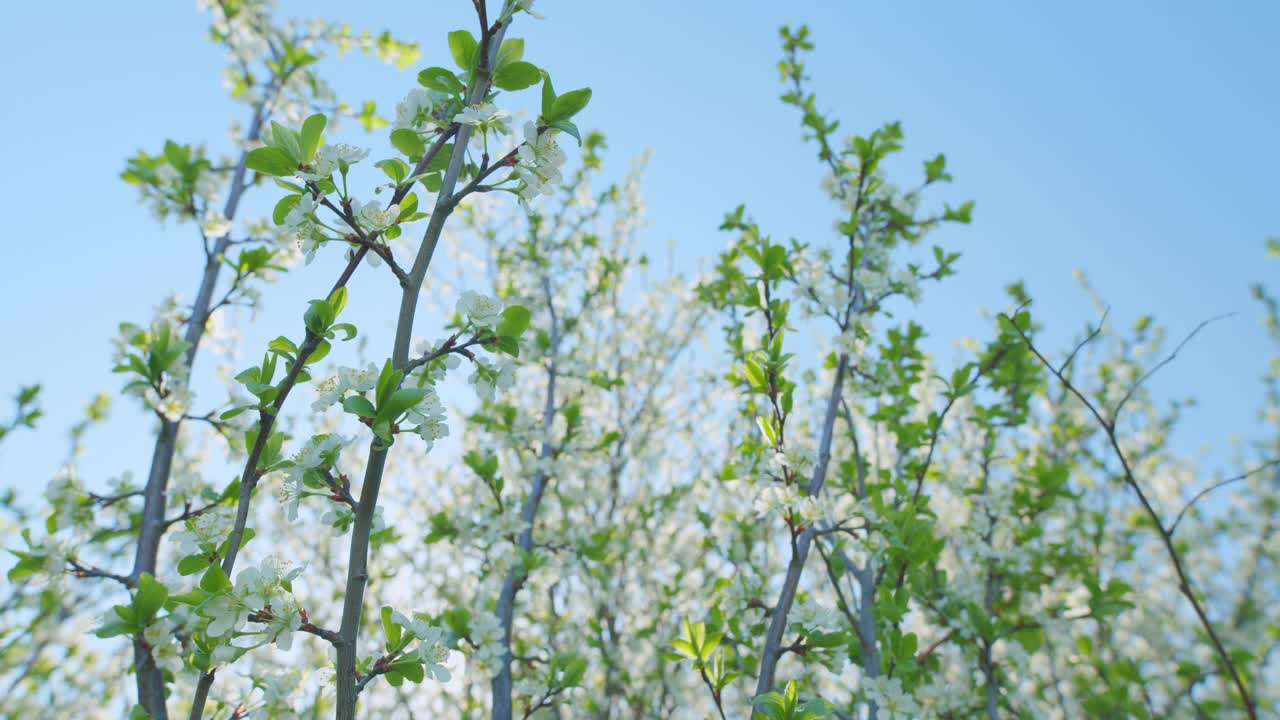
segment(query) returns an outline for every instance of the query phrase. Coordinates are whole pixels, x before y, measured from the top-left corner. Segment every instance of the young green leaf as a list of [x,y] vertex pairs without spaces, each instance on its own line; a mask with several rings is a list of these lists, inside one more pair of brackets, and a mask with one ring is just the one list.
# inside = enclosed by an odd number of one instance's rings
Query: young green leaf
[[415,130],[404,128],[392,130],[390,138],[394,147],[401,152],[412,159],[420,157],[425,153],[426,147],[425,143]]
[[245,161],[248,168],[264,174],[280,177],[292,176],[298,168],[298,164],[285,151],[275,147],[262,147],[250,151],[246,156]]
[[477,41],[471,33],[465,30],[458,30],[448,33],[448,43],[453,58],[458,67],[465,71],[471,71],[474,65],[475,55],[478,45]]
[[569,119],[586,107],[592,96],[591,88],[582,88],[568,92],[557,97],[552,104],[549,112],[544,112],[544,119],[548,124]]
[[506,65],[500,66],[493,76],[493,84],[504,90],[511,91],[518,91],[532,86],[538,83],[541,78],[541,72],[536,66],[526,62],[513,62]]
[[326,117],[322,114],[313,114],[304,121],[300,136],[300,143],[303,163],[308,163],[314,158],[316,151],[320,145],[321,136],[327,122]]
[[426,88],[452,94],[459,94],[465,90],[465,86],[452,71],[439,67],[429,67],[418,74],[418,82]]
[[163,605],[168,596],[167,588],[148,573],[144,573],[139,576],[137,589],[133,601],[135,615],[139,623],[147,625]]

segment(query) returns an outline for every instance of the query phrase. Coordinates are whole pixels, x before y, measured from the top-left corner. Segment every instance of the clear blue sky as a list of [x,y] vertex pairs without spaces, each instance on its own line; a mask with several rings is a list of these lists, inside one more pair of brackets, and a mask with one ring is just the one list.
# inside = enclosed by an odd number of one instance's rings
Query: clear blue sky
[[[1249,436],[1267,348],[1247,283],[1274,278],[1280,264],[1263,262],[1262,240],[1280,232],[1280,162],[1279,5],[1272,3],[1000,3],[540,0],[547,21],[521,21],[529,59],[553,71],[559,89],[591,84],[596,95],[581,124],[606,130],[610,140],[609,165],[620,175],[632,157],[651,147],[649,244],[660,257],[674,241],[679,267],[690,269],[725,246],[715,229],[723,212],[742,202],[774,236],[827,239],[832,212],[816,188],[821,174],[790,110],[777,103],[777,25],[809,23],[818,47],[810,68],[823,108],[841,116],[845,130],[865,132],[886,120],[902,120],[911,163],[942,150],[957,181],[937,199],[977,200],[974,224],[938,236],[964,253],[959,276],[928,290],[920,314],[945,359],[955,338],[987,332],[977,308],[1003,306],[1002,285],[1024,278],[1061,344],[1094,313],[1070,272],[1084,267],[1122,321],[1152,313],[1178,337],[1204,318],[1231,310],[1241,314],[1208,329],[1154,384],[1162,394],[1199,396],[1180,441],[1225,447],[1233,431]],[[0,203],[5,222],[0,389],[7,397],[20,383],[42,382],[47,415],[40,428],[0,447],[0,485],[41,486],[63,455],[65,430],[96,389],[118,390],[121,378],[110,374],[109,338],[120,320],[147,320],[152,305],[171,291],[193,296],[200,258],[190,227],[156,225],[117,174],[136,148],[157,149],[166,137],[222,147],[226,122],[238,111],[220,89],[221,51],[203,39],[207,23],[193,2],[93,3],[50,0],[9,6],[0,33],[0,85],[8,102],[0,118],[6,164]],[[350,21],[354,27],[389,28],[424,45],[424,64],[444,64],[446,31],[471,24],[466,0],[358,2],[283,1],[282,12]],[[127,468],[144,474],[150,450],[146,421],[131,402],[117,402],[111,427],[94,436],[90,457],[96,481]],[[319,263],[285,282],[247,336],[251,352],[282,331],[296,333],[303,302],[328,285],[333,271]],[[389,110],[413,83],[413,76],[358,59],[328,66],[345,98],[374,98]]]

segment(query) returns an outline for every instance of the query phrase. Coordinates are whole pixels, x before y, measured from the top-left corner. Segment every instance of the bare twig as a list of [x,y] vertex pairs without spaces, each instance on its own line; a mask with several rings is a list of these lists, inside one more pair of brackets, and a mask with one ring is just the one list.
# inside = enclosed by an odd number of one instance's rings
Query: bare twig
[[1260,472],[1280,465],[1280,459],[1274,459],[1240,474],[1215,483],[1199,492],[1189,500],[1179,512],[1168,530],[1170,535],[1174,534],[1179,524],[1185,515],[1198,500],[1220,488],[1244,480]]
[[[1120,446],[1113,422],[1109,422],[1087,396],[1049,362],[1022,328],[1010,316],[1001,315],[1018,334],[1026,346],[1069,392],[1079,400],[1100,424],[1115,455],[1121,464],[1125,481],[1137,497],[1145,513],[1158,534],[1177,575],[1179,592],[1187,599],[1211,643],[1220,663],[1235,685],[1247,715],[1252,720],[1257,718],[1256,705],[1234,661],[1224,645],[1204,606],[1196,595],[1182,557],[1173,540],[1172,532],[1164,526],[1158,513],[1134,475],[1127,457]],[[1181,343],[1169,357],[1144,374],[1116,408],[1116,414],[1138,386],[1157,370],[1166,365],[1194,335],[1214,318],[1202,323]]]
[[[1181,350],[1205,327],[1215,322],[1237,314],[1233,312],[1219,315],[1203,321],[1196,326],[1175,348],[1171,353],[1141,376],[1137,380],[1112,411],[1110,421],[1114,424],[1119,416],[1121,410],[1143,384],[1147,380],[1158,371],[1173,361]],[[1060,376],[1059,372],[1054,374]]]

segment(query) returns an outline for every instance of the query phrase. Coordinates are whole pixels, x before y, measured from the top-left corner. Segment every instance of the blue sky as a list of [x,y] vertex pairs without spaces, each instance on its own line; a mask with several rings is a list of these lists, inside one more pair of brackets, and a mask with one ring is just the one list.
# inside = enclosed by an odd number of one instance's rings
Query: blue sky
[[[724,211],[744,202],[765,230],[776,236],[825,241],[833,213],[818,190],[820,171],[791,111],[779,104],[777,25],[808,23],[818,48],[809,66],[822,108],[842,118],[844,130],[865,133],[887,120],[901,120],[908,140],[900,180],[914,179],[918,160],[945,151],[956,182],[934,198],[977,201],[973,225],[938,234],[937,240],[964,253],[958,276],[929,289],[918,314],[944,359],[956,338],[987,333],[977,309],[1003,306],[1002,286],[1025,279],[1059,346],[1095,314],[1071,273],[1083,267],[1123,322],[1151,313],[1178,338],[1206,317],[1236,310],[1240,314],[1212,326],[1152,383],[1164,396],[1198,396],[1178,439],[1191,451],[1206,444],[1225,449],[1234,433],[1249,438],[1267,345],[1247,284],[1276,279],[1277,263],[1263,261],[1263,239],[1280,233],[1276,207],[1280,163],[1279,6],[1272,3],[1156,3],[1001,3],[540,0],[546,21],[521,21],[528,59],[551,70],[559,89],[590,84],[596,95],[580,123],[608,133],[613,174],[622,175],[631,158],[650,148],[648,246],[687,272],[725,245],[716,227]],[[120,320],[147,320],[152,306],[171,291],[193,296],[201,257],[189,226],[157,226],[117,174],[135,149],[157,150],[165,138],[222,146],[227,121],[243,114],[220,89],[221,51],[203,39],[207,22],[191,2],[92,3],[54,1],[13,5],[0,32],[1,85],[9,102],[0,120],[8,171],[1,180],[5,268],[0,389],[6,396],[24,382],[46,385],[42,426],[0,446],[0,486],[40,487],[63,457],[65,431],[94,392],[120,388],[110,371],[109,338]],[[472,25],[466,0],[349,3],[282,1],[282,13],[341,20],[423,43],[426,64],[444,64],[446,31]],[[144,474],[150,450],[147,421],[130,402],[117,402],[111,424],[90,442],[90,483],[128,468]],[[285,281],[246,336],[250,350],[281,332],[294,332],[305,301],[331,282],[332,268],[320,263]],[[414,79],[360,58],[329,64],[328,75],[349,100],[371,98],[390,110]],[[385,138],[352,138],[383,152]]]

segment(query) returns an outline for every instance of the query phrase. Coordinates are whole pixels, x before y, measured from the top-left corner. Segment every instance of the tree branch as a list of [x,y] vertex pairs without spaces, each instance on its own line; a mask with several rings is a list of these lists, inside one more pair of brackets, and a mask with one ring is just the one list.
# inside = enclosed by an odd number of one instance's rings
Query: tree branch
[[[1060,371],[1053,366],[1038,349],[1023,329],[1009,315],[1001,315],[1019,335],[1029,350],[1059,381],[1074,396],[1081,402],[1100,424],[1115,455],[1121,464],[1125,481],[1137,497],[1143,509],[1159,536],[1178,578],[1178,589],[1187,600],[1209,638],[1223,668],[1232,679],[1248,717],[1252,720],[1257,718],[1255,702],[1236,666],[1193,588],[1180,552],[1176,548],[1171,531],[1165,528],[1159,515],[1134,475],[1126,455],[1120,446],[1113,422],[1108,422],[1094,404]],[[1199,325],[1175,350],[1169,357],[1144,374],[1116,408],[1116,415],[1139,385],[1175,357],[1177,353],[1196,333],[1214,318]]]

